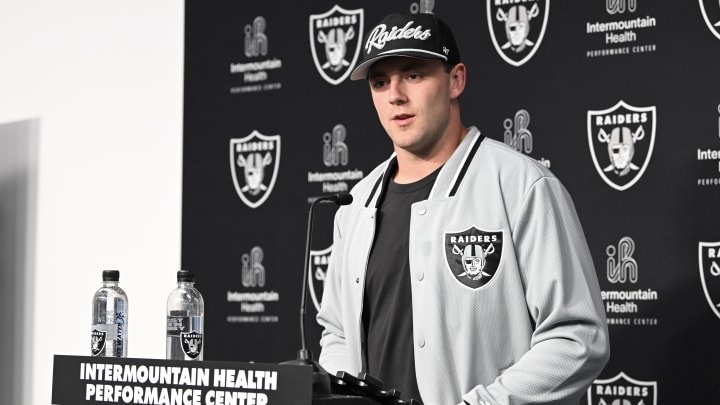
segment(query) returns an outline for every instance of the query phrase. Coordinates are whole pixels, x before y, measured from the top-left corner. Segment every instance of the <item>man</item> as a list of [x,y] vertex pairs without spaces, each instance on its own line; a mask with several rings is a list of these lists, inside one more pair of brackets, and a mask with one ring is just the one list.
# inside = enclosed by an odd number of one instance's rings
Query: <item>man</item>
[[384,382],[386,388],[400,389],[403,399],[418,398],[425,404],[575,404],[604,366],[609,358],[608,332],[594,267],[574,206],[559,180],[539,163],[461,123],[459,99],[466,85],[466,70],[449,27],[431,14],[404,15],[392,14],[370,31],[364,47],[364,61],[354,69],[351,79],[367,79],[379,119],[394,144],[394,153],[353,188],[354,203],[337,210],[333,245],[318,322],[324,327],[319,363],[329,372],[346,371],[353,375],[364,371]]

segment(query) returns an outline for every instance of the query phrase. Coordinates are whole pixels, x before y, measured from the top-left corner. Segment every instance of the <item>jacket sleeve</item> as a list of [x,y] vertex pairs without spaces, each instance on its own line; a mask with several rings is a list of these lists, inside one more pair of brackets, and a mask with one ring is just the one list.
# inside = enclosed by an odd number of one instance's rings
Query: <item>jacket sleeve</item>
[[331,374],[335,374],[341,370],[346,370],[349,362],[341,312],[342,304],[342,272],[340,268],[343,242],[339,227],[339,217],[342,210],[339,210],[334,220],[333,241],[333,246],[327,271],[320,310],[317,315],[317,321],[323,329],[320,341],[321,350],[319,361],[322,367]]
[[595,268],[574,206],[569,195],[557,178],[544,177],[533,184],[525,200],[511,218],[513,238],[521,274],[525,285],[525,297],[528,310],[535,323],[529,350],[522,357],[487,386],[479,385],[462,397],[468,404],[576,404],[592,382],[600,373],[609,359],[609,339],[606,319]]

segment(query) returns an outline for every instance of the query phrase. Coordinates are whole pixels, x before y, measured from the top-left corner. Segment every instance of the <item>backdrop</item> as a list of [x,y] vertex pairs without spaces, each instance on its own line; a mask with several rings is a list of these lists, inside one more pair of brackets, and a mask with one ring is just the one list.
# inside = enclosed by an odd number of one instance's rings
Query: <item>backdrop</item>
[[[317,196],[346,191],[391,153],[391,144],[377,120],[366,83],[348,81],[368,29],[390,11],[435,12],[452,26],[469,73],[468,86],[461,98],[463,122],[546,164],[563,182],[575,201],[596,266],[611,333],[611,360],[586,395],[588,404],[719,403],[720,299],[720,4],[716,1],[589,0],[585,1],[500,0],[370,1],[351,0],[208,2],[186,0],[182,266],[197,273],[198,287],[206,299],[206,360],[278,362],[294,359],[300,346],[299,309],[309,202]],[[330,250],[334,205],[317,206],[309,276],[307,331],[310,350],[318,357],[320,331],[314,320]]]

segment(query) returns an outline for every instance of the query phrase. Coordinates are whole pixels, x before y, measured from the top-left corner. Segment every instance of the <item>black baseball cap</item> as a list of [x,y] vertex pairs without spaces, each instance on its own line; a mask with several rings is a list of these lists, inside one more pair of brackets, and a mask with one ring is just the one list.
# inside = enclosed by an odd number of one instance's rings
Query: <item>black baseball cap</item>
[[376,62],[382,59],[393,56],[401,56],[445,61],[453,65],[461,62],[458,48],[451,30],[447,24],[433,14],[429,13],[407,14],[394,13],[387,16],[369,32],[363,45],[363,61],[355,67],[350,76],[351,80],[358,80],[367,79],[369,69]]

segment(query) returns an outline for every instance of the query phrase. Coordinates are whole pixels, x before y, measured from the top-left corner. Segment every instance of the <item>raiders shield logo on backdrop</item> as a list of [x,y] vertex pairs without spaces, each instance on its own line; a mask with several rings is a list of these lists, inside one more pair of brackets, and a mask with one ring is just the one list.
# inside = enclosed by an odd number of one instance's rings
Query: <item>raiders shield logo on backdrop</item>
[[490,33],[495,48],[501,57],[509,64],[515,66],[520,66],[532,58],[540,45],[544,35],[547,23],[549,11],[549,0],[529,0],[521,2],[491,0],[487,0],[487,16]]
[[203,339],[203,335],[194,331],[190,332],[181,332],[181,339],[182,347],[184,352],[188,357],[192,359],[196,359],[200,354],[202,350]]
[[106,337],[107,331],[99,331],[96,329],[91,330],[91,352],[92,356],[96,356],[100,354],[105,348],[106,342]]
[[700,6],[701,11],[706,24],[712,33],[720,40],[720,2],[717,0],[699,0]]
[[264,135],[254,130],[249,136],[239,139],[230,139],[230,162],[232,178],[236,192],[243,202],[251,208],[257,208],[267,199],[274,186],[279,168],[280,150],[280,135],[268,136]]
[[700,278],[707,301],[715,315],[720,319],[720,242],[699,242],[698,246]]
[[335,5],[332,9],[322,14],[310,15],[309,23],[310,45],[315,66],[322,77],[329,83],[337,85],[343,81],[349,76],[357,61],[361,47],[361,43],[363,35],[363,9],[347,10]]
[[588,405],[638,404],[649,405],[657,405],[657,381],[641,381],[628,377],[624,372],[620,372],[617,376],[604,380],[595,380],[592,385],[588,388]]
[[446,260],[450,270],[457,280],[469,287],[475,289],[487,284],[492,278],[497,270],[501,259],[503,238],[502,231],[484,231],[473,226],[467,230],[456,233],[445,233],[445,250]]
[[611,187],[621,191],[628,189],[640,179],[648,166],[653,151],[656,129],[656,106],[634,107],[621,100],[613,106],[604,110],[589,110],[587,114],[587,130],[589,145],[594,164],[599,175]]
[[322,250],[311,250],[308,266],[308,271],[309,289],[316,311],[319,311],[324,287],[325,278],[327,271],[330,254],[332,250],[332,246]]

